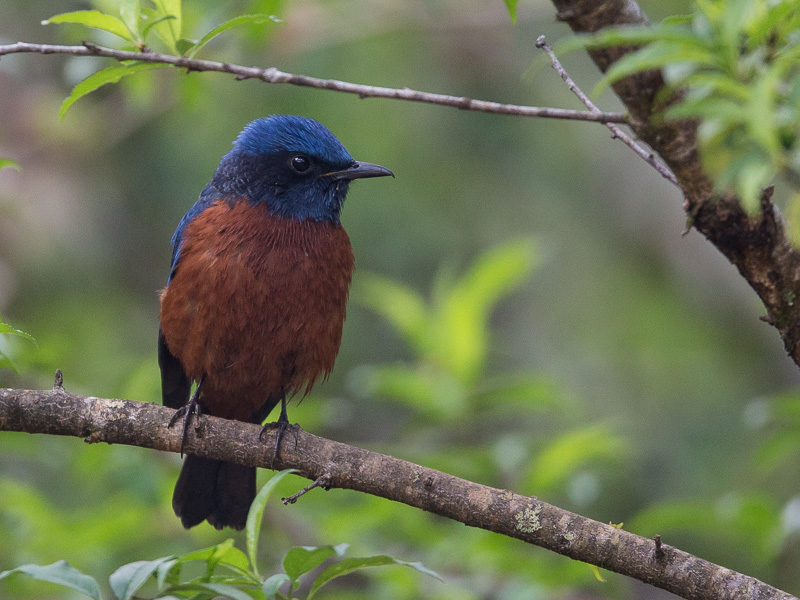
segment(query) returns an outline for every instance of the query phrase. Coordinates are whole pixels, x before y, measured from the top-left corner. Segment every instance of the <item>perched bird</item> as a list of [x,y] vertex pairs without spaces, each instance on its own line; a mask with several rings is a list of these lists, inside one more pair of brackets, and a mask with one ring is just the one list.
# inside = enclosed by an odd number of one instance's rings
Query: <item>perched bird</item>
[[[197,201],[180,222],[172,239],[172,261],[168,284],[161,294],[160,325],[158,348],[163,404],[179,410],[175,418],[184,418],[184,437],[190,417],[202,413],[258,424],[280,403],[279,436],[288,424],[285,401],[294,394],[306,394],[317,379],[329,376],[339,349],[354,258],[349,238],[340,222],[340,211],[352,179],[394,175],[383,166],[355,161],[335,136],[318,121],[298,116],[275,115],[253,121],[244,128]],[[187,529],[206,520],[218,529],[227,526],[242,530],[256,491],[256,468],[187,455],[173,494],[173,509]],[[190,400],[191,382],[198,382],[195,393]]]

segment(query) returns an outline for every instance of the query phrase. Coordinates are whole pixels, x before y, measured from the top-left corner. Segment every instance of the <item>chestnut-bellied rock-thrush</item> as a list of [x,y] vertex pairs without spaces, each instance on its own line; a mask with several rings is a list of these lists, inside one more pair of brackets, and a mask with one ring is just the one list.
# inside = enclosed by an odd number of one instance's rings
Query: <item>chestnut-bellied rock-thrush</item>
[[[180,410],[175,417],[184,419],[184,438],[189,419],[201,411],[219,417],[260,424],[277,404],[281,404],[278,442],[288,423],[285,400],[295,394],[306,394],[317,379],[330,375],[340,344],[354,257],[349,239],[340,222],[340,212],[352,179],[393,175],[387,168],[355,160],[333,134],[316,120],[297,116],[276,115],[255,120],[244,128],[194,205],[181,220],[172,239],[172,261],[168,284],[161,294],[158,354],[161,371],[163,405]],[[215,527],[243,528],[256,491],[256,468],[187,454],[173,494],[173,508],[187,529],[206,520]],[[192,382],[197,382],[196,392],[190,397]]]

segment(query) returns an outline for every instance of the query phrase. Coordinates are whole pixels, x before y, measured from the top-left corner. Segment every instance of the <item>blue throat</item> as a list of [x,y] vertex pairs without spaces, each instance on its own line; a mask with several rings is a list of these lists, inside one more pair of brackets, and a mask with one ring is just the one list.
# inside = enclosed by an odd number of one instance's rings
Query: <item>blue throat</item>
[[[302,178],[291,172],[285,166],[296,152],[278,152],[270,154],[253,155],[244,153],[238,148],[234,148],[222,160],[214,176],[200,198],[208,196],[210,201],[225,199],[233,201],[243,197],[253,203],[265,205],[272,214],[285,218],[301,220],[307,219],[339,223],[339,215],[349,187],[349,182],[345,180],[332,180],[312,174]],[[348,162],[335,164],[321,164],[321,171],[327,172],[344,168],[353,162],[350,158]]]

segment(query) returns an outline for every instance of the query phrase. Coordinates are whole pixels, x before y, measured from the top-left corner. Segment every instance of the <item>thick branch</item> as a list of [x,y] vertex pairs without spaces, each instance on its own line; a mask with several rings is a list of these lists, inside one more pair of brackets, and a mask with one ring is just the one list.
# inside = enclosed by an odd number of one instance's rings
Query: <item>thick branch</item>
[[[407,504],[476,527],[506,535],[603,568],[629,576],[693,600],[788,600],[795,598],[760,581],[709,562],[672,547],[581,516],[533,498],[474,483],[395,458],[321,438],[299,430],[297,444],[283,442],[275,469],[296,468],[302,476],[315,480],[325,476],[325,486],[356,490]],[[166,428],[173,411],[156,404],[75,396],[58,387],[52,391],[0,390],[0,430],[83,437],[87,442],[107,442],[178,452],[180,447],[180,428]],[[266,440],[259,442],[260,426],[205,416],[191,430],[185,447],[188,453],[264,468],[271,463],[275,432],[269,432]]]
[[464,110],[506,115],[600,122],[627,123],[627,116],[622,113],[609,113],[505,104],[413,90],[408,88],[390,88],[358,84],[330,79],[324,79],[284,72],[274,67],[265,68],[253,67],[183,57],[149,51],[142,52],[117,50],[103,47],[87,42],[79,46],[37,44],[18,42],[10,45],[0,45],[0,56],[22,53],[61,54],[77,56],[89,56],[113,58],[119,61],[136,61],[169,65],[194,71],[210,71],[234,74],[238,80],[255,79],[274,84],[288,84],[355,94],[363,98],[372,97],[394,99],[454,107]]
[[[715,194],[711,180],[703,168],[698,152],[696,136],[697,123],[692,121],[664,122],[653,116],[665,107],[656,105],[656,95],[666,85],[660,71],[649,71],[631,76],[616,83],[613,87],[631,114],[631,125],[637,135],[659,154],[675,175],[685,195],[685,207],[690,224],[708,238],[736,267],[761,298],[768,312],[767,320],[778,329],[788,353],[800,367],[800,303],[796,302],[800,295],[800,254],[792,245],[787,236],[777,209],[771,201],[772,189],[765,190],[762,200],[763,209],[758,217],[749,218],[736,198]],[[647,25],[648,19],[634,0],[553,0],[559,19],[566,22],[576,32],[595,32],[612,25]],[[605,72],[610,65],[635,48],[616,47],[590,50],[590,54],[600,69]]]

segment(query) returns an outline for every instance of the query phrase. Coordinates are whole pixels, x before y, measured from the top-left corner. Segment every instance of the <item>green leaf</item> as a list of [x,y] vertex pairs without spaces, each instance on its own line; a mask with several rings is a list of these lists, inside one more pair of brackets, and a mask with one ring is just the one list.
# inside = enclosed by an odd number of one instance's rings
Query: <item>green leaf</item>
[[7,167],[13,168],[19,171],[21,168],[18,163],[13,160],[4,158],[0,158],[0,169]]
[[435,314],[427,332],[433,339],[432,345],[435,349],[435,360],[464,384],[473,383],[483,370],[488,348],[488,319],[490,311],[498,301],[526,279],[538,261],[539,256],[534,242],[528,238],[509,242],[486,252],[475,263],[452,287],[439,295]]
[[116,83],[124,77],[138,72],[155,68],[164,68],[166,64],[133,62],[131,63],[122,63],[110,66],[94,73],[77,84],[73,89],[69,97],[64,100],[60,109],[58,118],[62,119],[67,111],[77,100],[107,84],[112,83]]
[[190,58],[194,57],[207,43],[220,34],[232,28],[245,24],[257,24],[270,22],[275,23],[282,23],[282,20],[272,15],[260,14],[253,14],[249,15],[244,15],[233,18],[217,26],[210,31],[197,42],[187,55]]
[[80,10],[56,15],[48,19],[41,22],[43,25],[52,24],[62,24],[66,23],[83,25],[108,32],[128,41],[134,41],[130,32],[124,23],[119,19],[111,15],[106,14],[96,10]]
[[773,68],[768,70],[754,83],[750,100],[748,126],[750,134],[770,156],[774,162],[779,162],[781,157],[782,149],[777,126],[775,121],[776,111],[775,102],[778,88],[781,84],[781,74],[777,69]]
[[262,488],[254,500],[249,511],[245,528],[246,534],[246,547],[253,573],[258,575],[257,560],[257,549],[261,523],[266,504],[273,490],[280,480],[289,474],[297,472],[295,469],[288,469],[280,472],[269,479]]
[[262,589],[268,600],[276,600],[278,592],[283,585],[290,581],[290,579],[288,575],[284,573],[278,573],[267,578],[264,582]]
[[141,587],[160,566],[165,563],[174,564],[175,556],[167,556],[151,561],[138,561],[124,565],[117,569],[109,578],[109,583],[112,590],[119,600],[130,600]]
[[182,56],[186,56],[189,51],[194,47],[197,42],[196,40],[181,38],[176,42],[176,46],[178,51]]
[[177,563],[183,563],[196,560],[206,562],[206,577],[210,577],[218,565],[222,565],[227,567],[255,582],[259,579],[249,572],[247,558],[242,551],[234,546],[234,540],[230,538],[214,546],[191,552],[177,558]]
[[751,215],[756,215],[760,209],[760,202],[762,190],[770,184],[774,174],[773,168],[769,162],[755,160],[744,163],[737,174],[736,190],[745,209]]
[[628,441],[616,434],[607,426],[595,425],[558,436],[537,455],[528,478],[530,488],[538,494],[550,489],[569,478],[576,470],[589,463],[599,460],[620,460],[629,450]]
[[19,371],[7,355],[0,350],[0,369],[9,369],[15,372]]
[[296,581],[300,576],[322,564],[326,560],[334,555],[342,557],[348,547],[347,543],[336,546],[302,547],[294,547],[289,550],[283,560],[283,568],[292,581]]
[[121,19],[127,29],[135,39],[141,41],[143,36],[140,30],[140,12],[141,14],[140,0],[119,0],[119,10]]
[[[181,38],[182,26],[182,15],[181,0],[152,0],[156,7],[153,30],[172,52],[178,53],[177,44]],[[165,20],[164,17],[172,17]]]
[[253,600],[252,596],[238,588],[233,586],[220,583],[194,583],[184,586],[175,586],[175,589],[196,589],[205,590],[213,593],[217,597],[227,598],[231,600]]
[[23,565],[11,570],[0,572],[0,580],[15,573],[22,573],[34,579],[57,584],[77,591],[96,600],[101,600],[101,595],[99,587],[95,579],[73,568],[63,559],[50,565],[44,566],[32,564]]
[[420,572],[442,581],[441,576],[429,569],[421,563],[417,562],[412,563],[403,561],[384,555],[370,557],[345,559],[338,563],[330,565],[323,570],[314,582],[306,599],[311,600],[319,589],[329,582],[334,579],[361,569],[377,566],[398,565],[410,567]]
[[381,276],[367,273],[362,275],[354,282],[353,291],[353,296],[356,301],[372,309],[389,321],[401,335],[405,337],[406,341],[418,348],[425,348],[427,322],[425,301],[417,292],[402,284]]
[[467,394],[463,385],[449,373],[427,363],[416,366],[407,366],[399,364],[382,365],[360,369],[357,374],[364,376],[359,388],[364,394],[390,398],[407,404],[424,414],[437,418],[453,417],[461,414],[466,404]]
[[593,34],[577,34],[558,43],[554,49],[559,53],[564,53],[584,49],[589,49],[605,47],[642,45],[657,41],[687,42],[693,44],[700,43],[696,36],[685,28],[681,27],[668,27],[656,28],[648,26],[644,27],[636,26],[621,26],[617,27],[610,27]]
[[[157,572],[156,572],[159,589],[163,589],[166,583],[170,583],[174,584],[178,583],[178,579],[180,571],[180,563],[177,558],[172,558],[174,559],[161,563],[157,568]],[[172,568],[178,565],[176,569]]]
[[147,18],[152,19],[150,23],[145,26],[142,31],[142,41],[146,40],[148,34],[154,26],[167,20],[172,20],[176,17],[169,15],[158,17],[156,12],[148,9],[143,9],[142,14]]
[[29,334],[23,331],[14,328],[3,321],[0,315],[0,334],[4,334],[18,336],[23,338],[35,344],[37,343],[34,338]]
[[694,65],[714,65],[717,61],[717,56],[708,48],[698,43],[693,44],[679,43],[659,40],[636,52],[624,56],[609,68],[605,76],[595,87],[593,93],[598,94],[605,90],[609,85],[633,74],[645,71],[679,63],[690,63]]
[[665,116],[670,119],[700,118],[707,119],[720,119],[729,124],[734,123],[745,122],[746,114],[742,106],[738,103],[730,99],[717,96],[712,96],[697,99],[689,98],[672,106],[665,112]]
[[518,0],[504,0],[507,9],[512,23],[516,24],[517,20],[517,8]]
[[501,376],[482,384],[474,390],[480,403],[485,406],[524,406],[526,410],[544,409],[556,411],[561,410],[570,410],[574,409],[574,404],[562,388],[553,381],[541,376],[526,374],[515,375],[506,373]]

